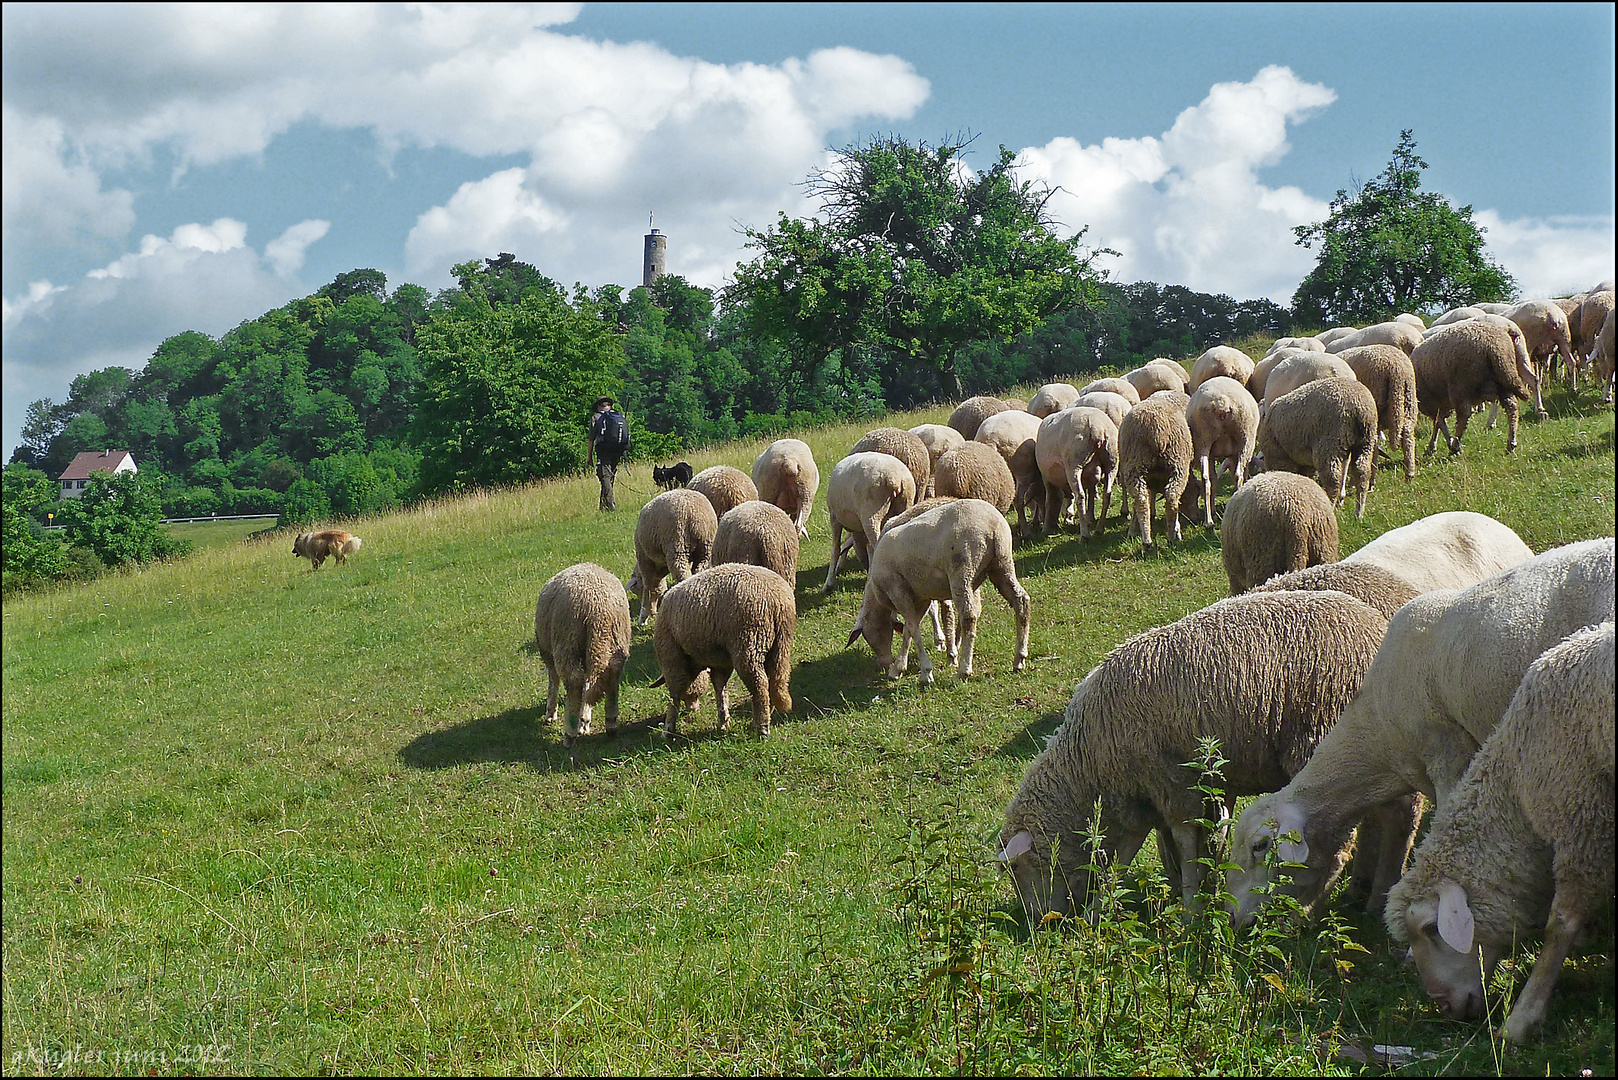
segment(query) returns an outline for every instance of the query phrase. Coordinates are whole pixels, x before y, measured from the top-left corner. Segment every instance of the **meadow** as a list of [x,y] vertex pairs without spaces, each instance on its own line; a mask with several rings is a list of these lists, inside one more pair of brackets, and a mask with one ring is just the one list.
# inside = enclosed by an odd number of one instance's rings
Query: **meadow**
[[[1538,1043],[1506,1050],[1484,1025],[1442,1021],[1379,927],[1344,900],[1308,925],[1279,918],[1240,940],[1217,915],[1182,919],[1149,853],[1112,878],[1098,923],[1070,922],[1031,935],[992,851],[1005,807],[1079,679],[1117,643],[1225,595],[1217,534],[1188,524],[1185,542],[1143,556],[1115,515],[1089,544],[1069,532],[1019,543],[1017,570],[1034,601],[1030,665],[1011,673],[1012,617],[987,590],[974,680],[882,681],[868,647],[844,648],[864,583],[856,565],[821,599],[830,543],[823,488],[801,554],[792,710],[762,741],[748,731],[745,692],[734,687],[732,732],[716,732],[711,699],[668,741],[656,731],[667,703],[646,629],[635,631],[619,737],[585,736],[570,753],[544,716],[545,668],[531,646],[534,598],[552,573],[586,559],[628,578],[636,511],[654,493],[648,463],[620,473],[618,512],[598,513],[593,476],[437,501],[405,512],[344,523],[365,545],[343,568],[290,557],[291,532],[199,549],[177,562],[5,603],[3,630],[3,1031],[0,1066],[7,1073],[217,1073],[1354,1073],[1390,1045],[1401,1074],[1613,1072],[1615,1010],[1610,956],[1571,962]],[[1502,431],[1471,427],[1461,456],[1422,457],[1414,483],[1383,467],[1363,521],[1340,511],[1344,554],[1389,529],[1442,509],[1480,510],[1510,525],[1536,550],[1614,532],[1614,412],[1557,389],[1508,458]],[[805,432],[823,476],[873,422]],[[750,466],[765,440],[689,453],[691,465]],[[947,418],[943,406],[886,418],[900,428]],[[1531,951],[1503,966],[1501,993],[1526,976]]]

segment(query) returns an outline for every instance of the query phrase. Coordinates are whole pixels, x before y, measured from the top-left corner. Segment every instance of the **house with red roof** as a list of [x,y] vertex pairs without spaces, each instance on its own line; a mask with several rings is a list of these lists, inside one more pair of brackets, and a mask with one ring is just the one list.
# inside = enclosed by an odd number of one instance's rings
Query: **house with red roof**
[[78,454],[59,478],[61,499],[75,499],[82,496],[92,473],[101,472],[138,472],[134,457],[128,451],[108,449],[104,451],[88,451]]

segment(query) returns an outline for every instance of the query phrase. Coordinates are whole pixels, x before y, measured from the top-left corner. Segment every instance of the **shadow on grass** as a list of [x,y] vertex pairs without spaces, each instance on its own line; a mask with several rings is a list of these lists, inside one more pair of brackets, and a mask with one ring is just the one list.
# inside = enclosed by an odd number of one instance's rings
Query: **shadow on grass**
[[1065,709],[1045,713],[1027,725],[995,750],[992,756],[1021,760],[1031,760],[1043,750],[1049,737],[1062,723],[1065,711]]
[[1598,436],[1564,444],[1548,455],[1573,460],[1613,455],[1615,447],[1613,430],[1608,430]]

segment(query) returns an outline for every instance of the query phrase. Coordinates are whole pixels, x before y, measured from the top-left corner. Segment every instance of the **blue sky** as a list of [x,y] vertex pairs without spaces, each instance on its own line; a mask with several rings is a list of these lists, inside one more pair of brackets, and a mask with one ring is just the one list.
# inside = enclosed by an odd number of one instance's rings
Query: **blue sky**
[[1429,164],[1424,185],[1473,208],[1497,257],[1532,295],[1578,290],[1614,272],[1614,8],[1610,5],[900,5],[114,6],[6,4],[3,9],[4,171],[4,451],[9,456],[29,400],[64,397],[73,375],[116,363],[139,368],[162,338],[192,328],[215,335],[359,266],[439,289],[455,262],[509,250],[563,282],[636,284],[647,211],[670,236],[669,268],[703,285],[721,285],[743,253],[739,228],[810,211],[797,185],[832,149],[878,131],[930,140],[975,131],[980,163],[1001,143],[1021,153],[1025,174],[1063,188],[1050,205],[1064,225],[1123,253],[1105,263],[1120,281],[1144,278],[1285,303],[1313,257],[1291,243],[1291,225],[1320,218],[1335,191],[1378,173],[1407,126]]

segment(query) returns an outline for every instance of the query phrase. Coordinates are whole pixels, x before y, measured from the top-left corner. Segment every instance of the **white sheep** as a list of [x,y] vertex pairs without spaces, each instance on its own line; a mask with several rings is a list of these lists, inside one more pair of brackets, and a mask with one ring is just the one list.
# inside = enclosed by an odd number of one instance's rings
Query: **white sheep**
[[534,615],[535,645],[549,674],[546,723],[557,720],[559,684],[565,687],[564,745],[571,747],[581,732],[590,733],[592,707],[606,696],[606,734],[615,736],[619,719],[619,686],[622,670],[630,652],[631,638],[629,606],[624,586],[606,569],[590,562],[565,568],[547,581],[540,591]]
[[1408,354],[1423,340],[1424,329],[1402,321],[1395,320],[1371,325],[1353,333],[1339,336],[1327,346],[1327,353],[1338,354],[1349,348],[1379,344],[1397,346]]
[[[1593,291],[1586,296],[1579,309],[1580,329],[1574,355],[1581,359],[1590,359],[1592,363],[1599,347],[1600,335],[1608,317],[1615,308],[1615,295],[1611,289]],[[1611,403],[1610,375],[1607,380],[1605,403]]]
[[1103,390],[1081,395],[1075,403],[1076,406],[1094,408],[1106,413],[1117,427],[1132,408],[1128,400],[1120,395]]
[[1239,350],[1229,346],[1219,345],[1209,349],[1199,356],[1192,366],[1186,392],[1193,393],[1204,382],[1211,378],[1220,376],[1232,378],[1245,387],[1255,368],[1255,361]]
[[1389,619],[1406,603],[1423,592],[1398,574],[1374,563],[1339,560],[1277,575],[1254,587],[1249,592],[1300,591],[1336,591],[1348,594],[1376,609],[1384,618]]
[[1387,622],[1366,604],[1338,592],[1279,592],[1232,597],[1123,642],[1077,685],[1060,726],[1032,765],[1006,812],[998,848],[1034,926],[1049,912],[1065,913],[1086,900],[1089,883],[1082,868],[1092,860],[1084,840],[1100,801],[1101,861],[1124,866],[1132,860],[1148,833],[1157,829],[1166,872],[1188,907],[1195,905],[1208,839],[1197,820],[1219,816],[1195,786],[1199,773],[1184,763],[1196,760],[1200,738],[1219,739],[1227,798],[1274,790],[1301,769],[1319,739],[1351,698],[1380,641]]
[[1265,400],[1269,375],[1280,363],[1297,356],[1308,355],[1312,352],[1317,356],[1324,356],[1324,349],[1311,350],[1293,346],[1269,352],[1264,358],[1255,364],[1254,371],[1247,381],[1246,387],[1256,400],[1262,405]]
[[[1554,301],[1547,299],[1526,300],[1510,308],[1502,314],[1521,329],[1537,379],[1542,383],[1549,367],[1550,358],[1559,355],[1570,370],[1576,362],[1572,347],[1571,331],[1565,311]],[[1536,405],[1540,411],[1540,415],[1544,415],[1542,402],[1536,397]]]
[[760,500],[751,500],[737,505],[720,517],[711,549],[711,564],[745,563],[764,567],[778,573],[790,587],[795,587],[799,553],[799,534],[790,517],[774,504]]
[[1426,328],[1426,323],[1422,320],[1420,316],[1413,313],[1406,312],[1396,315],[1394,321],[1404,323],[1424,332]]
[[686,485],[687,489],[701,493],[711,502],[717,519],[739,504],[759,498],[758,491],[751,478],[739,469],[728,465],[715,465],[696,474]]
[[1323,331],[1315,336],[1328,350],[1332,342],[1342,337],[1358,332],[1358,327],[1338,326]]
[[1133,382],[1123,378],[1107,377],[1091,381],[1079,390],[1081,396],[1098,392],[1114,393],[1124,398],[1132,407],[1148,396],[1151,390],[1144,394],[1140,393]]
[[1268,377],[1262,382],[1263,396],[1254,395],[1263,405],[1262,411],[1266,411],[1275,400],[1311,382],[1329,378],[1356,378],[1352,369],[1341,357],[1334,354],[1294,353],[1283,357],[1269,369]]
[[977,498],[991,503],[1003,514],[1011,509],[1016,493],[1015,481],[1005,459],[993,446],[973,440],[951,450],[940,457],[934,473],[935,496],[958,498]]
[[1035,443],[1041,420],[1024,411],[1008,410],[985,419],[974,437],[976,441],[992,446],[1004,457],[1013,477],[1015,488],[1014,504],[1018,512],[1018,530],[1025,535],[1027,527],[1025,514],[1030,503],[1036,506],[1036,516],[1043,504],[1043,482],[1037,464]]
[[1317,482],[1290,472],[1268,472],[1252,478],[1229,498],[1220,528],[1221,554],[1232,595],[1240,594],[1275,576],[1338,560],[1339,530],[1332,504]]
[[1201,470],[1204,500],[1204,526],[1213,527],[1214,465],[1223,458],[1233,474],[1235,488],[1239,489],[1245,481],[1248,465],[1255,451],[1259,419],[1257,403],[1243,385],[1231,377],[1217,376],[1203,382],[1191,395],[1186,410],[1186,419],[1191,433],[1193,459]]
[[1164,499],[1165,531],[1176,544],[1182,540],[1178,506],[1188,481],[1192,455],[1191,433],[1184,413],[1190,397],[1177,391],[1160,391],[1132,410],[1119,427],[1119,474],[1124,493],[1129,501],[1134,530],[1141,537],[1143,548],[1151,548],[1151,524],[1156,496],[1160,490]]
[[1428,324],[1426,333],[1430,333],[1436,329],[1444,326],[1475,319],[1487,313],[1480,307],[1467,305],[1451,309],[1443,313]]
[[819,473],[810,448],[800,440],[787,438],[774,441],[762,451],[752,466],[751,477],[760,499],[778,506],[792,518],[801,538],[807,538],[807,526],[819,484]]
[[916,435],[908,431],[892,427],[881,427],[867,432],[852,448],[850,453],[875,452],[888,453],[905,463],[912,475],[917,498],[921,497],[931,488],[931,466],[932,458],[926,444]]
[[1530,665],[1498,726],[1471,763],[1448,804],[1437,815],[1408,873],[1389,894],[1385,922],[1396,941],[1407,941],[1428,993],[1450,1019],[1470,1019],[1484,1013],[1484,980],[1501,958],[1523,942],[1543,933],[1544,945],[1502,1031],[1508,1040],[1525,1042],[1540,1026],[1564,961],[1597,915],[1612,908],[1614,893],[1614,624],[1610,621],[1570,635]]
[[847,529],[852,535],[854,552],[862,565],[869,566],[869,555],[880,537],[882,524],[888,517],[901,512],[917,501],[914,476],[901,460],[889,454],[874,452],[850,454],[834,467],[828,481],[827,509],[831,527],[831,558],[823,594],[831,591],[841,559],[842,532]]
[[652,616],[663,593],[665,575],[677,583],[706,566],[717,525],[713,504],[706,495],[687,486],[660,494],[645,504],[638,517],[635,532],[636,567],[627,584],[629,589],[638,593],[640,600],[637,625],[645,625]]
[[[978,587],[986,577],[1011,607],[1017,622],[1012,671],[1020,671],[1027,665],[1031,600],[1016,578],[1010,529],[1005,517],[991,505],[978,499],[960,499],[941,504],[884,533],[873,554],[862,604],[847,642],[850,646],[863,634],[889,678],[898,678],[906,671],[911,644],[918,650],[920,683],[925,687],[933,682],[933,668],[920,634],[920,625],[931,601],[952,600],[959,623],[957,673],[962,678],[973,676],[976,628],[982,605]],[[902,631],[901,651],[896,659],[891,655],[894,631]]]
[[1030,414],[1042,419],[1076,403],[1080,395],[1079,389],[1070,383],[1061,382],[1042,385],[1029,401],[1027,410]]
[[952,413],[946,425],[953,428],[966,439],[972,439],[982,421],[990,415],[1007,410],[1011,407],[1001,398],[985,395],[981,395],[970,398],[959,405]]
[[1467,588],[1534,557],[1534,551],[1509,527],[1487,515],[1469,511],[1447,511],[1425,517],[1401,527],[1387,531],[1344,558],[1344,562],[1374,564],[1394,572],[1417,587],[1419,592]]
[[1599,383],[1604,389],[1603,404],[1611,404],[1614,400],[1615,349],[1615,310],[1609,309],[1597,335],[1595,343],[1588,356],[1595,376]]
[[1155,358],[1144,365],[1125,374],[1123,378],[1136,392],[1140,401],[1158,391],[1166,389],[1184,392],[1190,376],[1181,364],[1166,358]]
[[[928,451],[932,469],[936,470],[938,459],[942,454],[963,444],[966,440],[959,431],[946,425],[932,424],[922,424],[909,429],[910,433],[921,439]],[[936,493],[936,481],[930,475],[929,487],[925,495],[918,493],[918,497],[930,497]]]
[[1394,345],[1367,345],[1346,350],[1338,356],[1350,369],[1353,376],[1370,391],[1377,408],[1379,430],[1385,434],[1391,449],[1402,450],[1406,480],[1413,480],[1415,472],[1415,440],[1418,411],[1414,369],[1407,353]]
[[[1440,431],[1444,434],[1451,453],[1457,454],[1474,406],[1483,402],[1498,401],[1508,416],[1508,453],[1517,445],[1518,401],[1537,393],[1538,384],[1528,360],[1527,345],[1519,327],[1496,315],[1443,327],[1425,339],[1410,355],[1416,378],[1418,408],[1422,414],[1433,418],[1435,428],[1426,453],[1433,454]],[[1445,418],[1452,412],[1457,416],[1455,434],[1450,436]]]
[[1273,342],[1267,352],[1268,356],[1287,348],[1299,348],[1307,351],[1326,352],[1326,346],[1317,337],[1282,337]]
[[700,675],[707,670],[715,691],[720,731],[728,730],[729,714],[726,686],[732,671],[737,674],[752,697],[755,733],[768,735],[774,709],[790,713],[791,647],[797,624],[793,589],[774,571],[750,564],[730,563],[708,568],[671,588],[663,601],[654,630],[653,645],[671,700],[664,726],[665,735],[676,735],[679,707],[692,704],[702,685]]
[[1109,416],[1097,409],[1076,406],[1045,418],[1038,430],[1036,440],[1036,457],[1045,488],[1044,518],[1045,532],[1052,533],[1059,527],[1069,500],[1074,500],[1074,516],[1079,523],[1081,539],[1088,540],[1097,522],[1095,507],[1098,488],[1103,498],[1100,520],[1104,523],[1117,471],[1118,455],[1118,431]]
[[1272,401],[1258,428],[1258,449],[1264,456],[1265,468],[1315,475],[1336,507],[1344,500],[1351,474],[1356,487],[1356,519],[1362,519],[1369,490],[1378,433],[1378,415],[1371,392],[1355,379],[1336,377],[1314,381]]
[[[1462,590],[1441,590],[1417,596],[1396,613],[1359,693],[1298,775],[1284,789],[1256,800],[1241,813],[1232,831],[1228,888],[1237,901],[1237,924],[1249,923],[1264,901],[1256,890],[1270,879],[1264,856],[1276,839],[1297,832],[1299,840],[1282,839],[1278,847],[1282,861],[1305,864],[1290,873],[1282,888],[1308,906],[1316,905],[1329,888],[1354,825],[1371,807],[1421,791],[1442,810],[1475,753],[1499,721],[1525,671],[1539,655],[1579,628],[1612,619],[1614,603],[1614,540],[1609,538],[1558,547]],[[1372,894],[1369,910],[1379,912],[1383,897]]]

